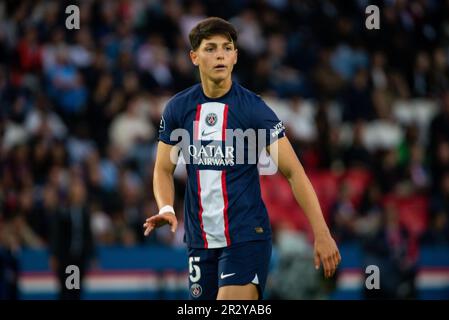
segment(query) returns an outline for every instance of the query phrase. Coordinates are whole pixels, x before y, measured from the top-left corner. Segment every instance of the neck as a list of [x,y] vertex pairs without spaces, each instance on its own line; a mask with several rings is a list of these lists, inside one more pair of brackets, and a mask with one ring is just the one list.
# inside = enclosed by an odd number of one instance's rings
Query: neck
[[205,95],[209,98],[219,98],[223,96],[230,90],[232,85],[232,81],[230,77],[219,82],[215,82],[211,80],[206,80],[202,81],[202,88]]

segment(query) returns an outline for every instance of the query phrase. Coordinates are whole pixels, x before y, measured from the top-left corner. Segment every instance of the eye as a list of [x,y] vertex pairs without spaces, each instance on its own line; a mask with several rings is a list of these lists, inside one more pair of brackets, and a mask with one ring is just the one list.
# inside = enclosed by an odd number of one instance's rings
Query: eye
[[225,47],[225,50],[228,51],[232,51],[233,49],[233,48],[229,46],[230,47]]
[[213,48],[209,47],[210,48],[206,48],[205,51],[208,52],[213,52]]

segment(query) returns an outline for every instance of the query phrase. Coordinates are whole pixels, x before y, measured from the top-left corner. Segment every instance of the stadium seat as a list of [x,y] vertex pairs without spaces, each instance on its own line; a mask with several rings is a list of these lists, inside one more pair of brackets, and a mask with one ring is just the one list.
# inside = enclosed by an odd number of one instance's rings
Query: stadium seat
[[350,197],[353,204],[356,208],[359,206],[363,195],[372,179],[372,174],[368,170],[361,168],[352,168],[347,170],[341,179],[340,184],[348,184],[350,191]]

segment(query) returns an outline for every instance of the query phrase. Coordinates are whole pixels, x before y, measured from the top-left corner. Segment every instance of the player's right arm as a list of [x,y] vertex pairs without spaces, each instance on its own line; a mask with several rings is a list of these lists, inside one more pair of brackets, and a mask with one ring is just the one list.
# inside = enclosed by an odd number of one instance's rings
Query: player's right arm
[[[153,188],[155,197],[159,210],[165,206],[169,206],[173,207],[174,201],[174,181],[173,174],[176,167],[176,159],[170,154],[174,154],[176,146],[175,146],[159,141],[158,145],[153,178]],[[147,219],[143,226],[145,229],[144,235],[146,236],[155,228],[168,224],[171,226],[171,231],[175,233],[177,226],[177,219],[175,214],[170,212],[165,212],[167,213],[157,214]]]

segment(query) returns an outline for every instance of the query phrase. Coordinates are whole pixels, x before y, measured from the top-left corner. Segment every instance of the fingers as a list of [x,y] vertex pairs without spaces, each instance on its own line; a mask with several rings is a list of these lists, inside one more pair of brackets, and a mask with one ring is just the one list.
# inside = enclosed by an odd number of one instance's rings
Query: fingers
[[145,223],[142,225],[145,227],[147,227],[151,225],[153,228],[161,226],[167,222],[159,216],[152,216],[154,217],[147,218]]
[[171,223],[170,221],[171,227],[171,232],[175,233],[174,232],[176,231],[177,227],[178,224],[176,219],[174,219]]
[[338,267],[338,266],[340,263],[341,259],[340,255],[338,251],[336,251],[333,256],[333,260],[336,267],[337,269]]
[[319,253],[315,253],[314,255],[314,259],[315,269],[318,270],[320,266],[320,258],[318,254]]
[[336,270],[337,265],[334,261],[333,256],[330,256],[329,259],[328,258],[330,269],[329,267],[328,276],[329,278],[333,276]]
[[148,236],[150,232],[155,228],[151,226],[150,226],[146,228],[144,232],[144,236]]
[[171,214],[168,214],[156,215],[146,219],[145,224],[144,222],[143,227],[147,229],[145,229],[144,234],[146,236],[155,228],[161,227],[167,223],[171,225],[171,231],[174,232],[176,231],[178,223],[176,217],[170,213]]
[[320,238],[315,244],[315,267],[319,266],[320,260],[323,265],[324,273],[325,277],[328,278],[332,277],[335,273],[338,266],[340,264],[341,258],[340,254],[335,242],[332,238]]
[[156,224],[157,220],[155,217],[150,217],[152,218],[147,218],[145,223],[143,225],[144,229],[145,227],[144,236],[148,236],[150,233],[154,228]]
[[147,219],[143,226],[145,227],[143,228],[146,228],[144,232],[144,236],[148,236],[148,235],[154,228],[154,223],[153,221],[149,221],[149,219]]
[[333,267],[333,263],[330,258],[331,257],[325,257],[327,258],[323,258],[322,261],[324,269],[324,274],[326,278],[329,278],[331,275]]
[[154,224],[153,221],[152,221],[148,219],[147,219],[145,223],[143,225],[144,228],[148,228],[147,227]]
[[341,260],[341,257],[338,251],[337,249],[337,251],[323,259],[324,272],[326,277],[328,278],[332,277],[335,273],[338,266]]

